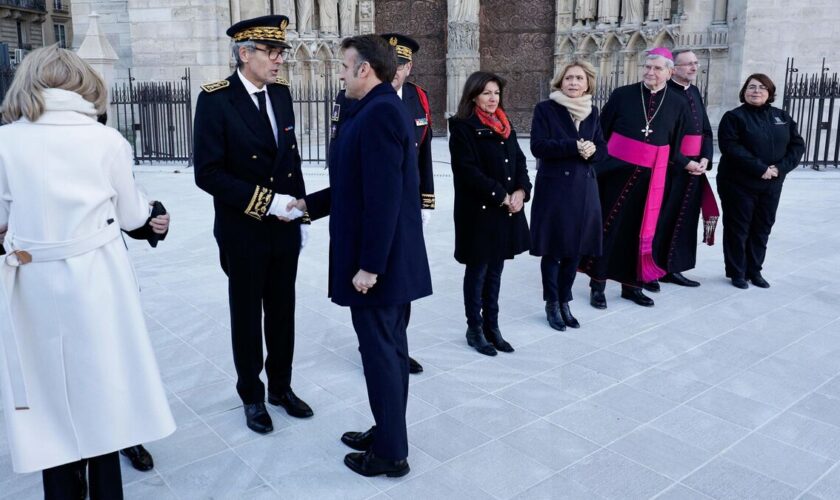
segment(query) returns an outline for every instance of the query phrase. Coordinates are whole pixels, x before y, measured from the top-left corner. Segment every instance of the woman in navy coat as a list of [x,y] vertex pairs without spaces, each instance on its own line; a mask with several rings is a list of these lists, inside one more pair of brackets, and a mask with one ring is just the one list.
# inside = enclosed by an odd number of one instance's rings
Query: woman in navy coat
[[580,257],[601,255],[602,220],[597,183],[592,165],[606,156],[607,148],[603,137],[597,108],[592,105],[592,94],[595,81],[594,69],[588,62],[577,60],[567,64],[552,83],[553,90],[549,99],[538,104],[535,108],[531,133],[531,151],[538,160],[538,166],[532,211],[531,254],[542,257],[541,263],[543,295],[548,323],[552,328],[563,331],[568,327],[579,328],[579,323],[570,312],[571,291]]
[[498,324],[498,300],[501,276],[505,260],[529,249],[529,233],[523,207],[530,197],[531,186],[526,167],[526,158],[518,145],[516,136],[501,106],[504,81],[496,75],[488,72],[477,72],[468,76],[456,115],[449,119],[451,161],[454,182],[455,256],[457,261],[466,265],[463,288],[468,328],[466,334],[468,344],[484,355],[494,356],[498,350],[511,353],[514,349],[502,337]]

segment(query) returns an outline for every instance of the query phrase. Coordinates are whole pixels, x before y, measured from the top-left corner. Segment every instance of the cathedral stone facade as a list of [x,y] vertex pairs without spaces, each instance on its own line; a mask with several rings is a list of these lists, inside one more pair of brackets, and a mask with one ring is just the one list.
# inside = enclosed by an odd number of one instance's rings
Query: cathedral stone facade
[[508,81],[504,102],[518,130],[528,133],[532,107],[547,96],[549,82],[560,66],[575,58],[585,58],[597,66],[601,80],[613,85],[638,81],[646,49],[658,46],[695,49],[703,67],[700,78],[707,90],[707,104],[714,124],[725,110],[737,105],[737,94],[744,77],[753,72],[767,72],[782,89],[786,57],[795,57],[802,71],[816,71],[823,56],[829,65],[840,63],[832,50],[840,39],[834,28],[840,17],[833,0],[817,0],[799,3],[780,0],[340,0],[329,2],[317,0],[73,0],[74,47],[79,47],[91,11],[99,13],[101,26],[119,55],[117,77],[125,78],[129,67],[135,80],[177,79],[186,67],[191,68],[195,93],[202,82],[227,77],[232,67],[226,28],[238,20],[274,12],[290,16],[288,35],[293,47],[284,75],[295,85],[307,87],[336,83],[340,57],[338,46],[344,35],[396,31],[414,36],[423,46],[415,58],[414,79],[429,91],[436,133],[445,133],[445,117],[456,109],[463,83],[470,73],[479,69],[495,71]]

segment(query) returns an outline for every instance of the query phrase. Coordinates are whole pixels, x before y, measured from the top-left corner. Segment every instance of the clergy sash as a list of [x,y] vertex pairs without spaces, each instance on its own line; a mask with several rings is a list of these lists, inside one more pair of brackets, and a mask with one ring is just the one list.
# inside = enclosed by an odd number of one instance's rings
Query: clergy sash
[[666,274],[666,271],[657,266],[653,258],[653,241],[662,204],[670,150],[670,145],[657,146],[623,136],[613,131],[606,147],[610,156],[634,165],[652,170],[643,215],[639,238],[640,242],[637,269],[637,275],[640,281],[644,283],[656,280]]
[[[710,246],[714,245],[714,235],[717,222],[719,218],[719,210],[712,190],[709,181],[704,173],[701,180],[701,208],[704,225],[704,231],[703,242]],[[702,136],[686,134],[683,138],[680,149],[681,153],[688,157],[697,157],[701,155]]]

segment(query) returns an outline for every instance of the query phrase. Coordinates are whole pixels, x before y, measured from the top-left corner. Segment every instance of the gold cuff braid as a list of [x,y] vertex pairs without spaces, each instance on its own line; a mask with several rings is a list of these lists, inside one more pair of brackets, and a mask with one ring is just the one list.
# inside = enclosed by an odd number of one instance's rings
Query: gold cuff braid
[[261,221],[266,214],[273,196],[273,192],[271,189],[257,185],[250,201],[244,213]]
[[421,209],[435,209],[435,194],[421,194]]

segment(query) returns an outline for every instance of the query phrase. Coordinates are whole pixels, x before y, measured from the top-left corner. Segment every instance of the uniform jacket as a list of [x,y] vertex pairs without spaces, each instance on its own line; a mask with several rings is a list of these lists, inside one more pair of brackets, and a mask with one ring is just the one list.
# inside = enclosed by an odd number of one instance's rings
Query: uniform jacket
[[[422,230],[416,150],[411,119],[389,82],[377,85],[362,99],[350,106],[332,143],[329,167],[330,187],[306,197],[308,211],[313,219],[329,215],[330,245],[329,293],[334,303],[344,306],[375,306],[404,304],[432,293],[430,275]],[[367,294],[358,293],[352,285],[352,279],[359,269],[378,274],[377,283]]]
[[[175,429],[145,324],[137,280],[124,243],[119,237],[94,250],[61,260],[28,263],[17,268],[11,300],[11,310],[30,410],[15,411],[4,361],[0,355],[0,390],[13,467],[19,473],[36,471],[163,438]],[[73,111],[46,111],[34,124],[23,120],[0,127],[0,226],[8,224],[6,250],[15,242],[34,241],[47,245],[87,237],[111,222],[126,230],[134,230],[146,223],[149,213],[148,200],[138,191],[132,176],[133,154],[130,146],[117,131],[97,123],[93,118]],[[15,243],[16,247],[26,249],[27,243]]]
[[300,246],[299,220],[286,223],[266,214],[275,193],[301,198],[305,195],[305,186],[300,167],[301,161],[295,135],[295,121],[291,97],[288,86],[280,84],[266,85],[277,123],[278,139],[275,144],[270,125],[266,123],[236,73],[225,80],[204,86],[197,100],[194,129],[194,156],[196,185],[213,196],[215,212],[214,234],[221,249],[229,253],[238,254],[276,250],[297,251]]
[[[606,142],[603,137],[597,108],[593,107],[590,115],[576,129],[568,110],[563,106],[551,100],[538,103],[534,111],[530,140],[531,150],[538,161],[538,167],[531,211],[531,253],[538,256],[569,257],[584,255],[601,255],[602,218],[597,183],[593,166],[607,156]],[[596,153],[585,161],[578,152],[577,143],[579,139],[592,141],[596,147]]]
[[[426,94],[421,88],[410,82],[405,82],[402,89],[402,101],[412,119],[412,128],[415,137],[414,146],[418,154],[419,188],[421,199],[421,209],[435,209],[435,203],[433,169],[431,151],[432,131],[430,118],[423,107],[420,93]],[[340,128],[342,120],[350,108],[357,101],[346,98],[345,91],[341,90],[337,95],[331,119],[332,120],[331,135],[335,136]]]
[[[767,105],[757,107],[747,104],[742,105],[725,113],[720,122],[718,130],[718,142],[722,155],[719,166],[718,180],[731,180],[749,187],[761,188],[776,183],[782,183],[788,173],[796,167],[805,150],[804,142],[793,119],[784,110]],[[760,178],[771,164],[779,168],[779,176],[770,180],[764,180]]]
[[461,263],[477,263],[501,259],[510,259],[530,248],[530,238],[524,209],[513,215],[502,204],[506,196],[519,189],[525,190],[525,201],[530,200],[531,184],[527,170],[526,159],[518,144],[515,131],[506,139],[498,135],[479,121],[476,116],[464,120],[453,117],[449,119],[450,139],[449,143],[455,195],[454,215],[455,225],[455,259]]

